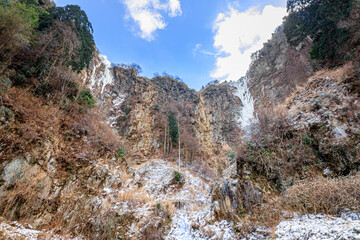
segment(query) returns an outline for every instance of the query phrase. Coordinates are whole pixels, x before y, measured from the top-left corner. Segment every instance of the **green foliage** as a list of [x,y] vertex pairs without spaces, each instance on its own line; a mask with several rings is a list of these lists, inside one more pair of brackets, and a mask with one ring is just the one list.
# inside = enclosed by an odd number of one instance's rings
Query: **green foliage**
[[161,207],[161,205],[162,204],[158,203],[157,202],[156,207],[159,211]]
[[44,14],[46,11],[38,6],[32,5],[27,5],[26,3],[22,3],[18,2],[14,3],[8,0],[0,0],[0,35],[6,39],[1,39],[3,45],[5,40],[16,41],[30,40],[35,28],[39,25],[38,24],[40,14]]
[[95,105],[95,98],[94,100],[93,96],[89,90],[81,90],[80,93],[79,100],[82,105],[84,105],[89,108],[93,108]]
[[178,142],[179,132],[178,125],[175,117],[173,113],[172,113],[168,115],[169,128],[169,132],[171,139],[174,145],[175,144]]
[[312,144],[313,140],[312,138],[307,135],[306,135],[302,137],[302,142],[304,145],[308,145]]
[[64,7],[57,7],[49,9],[49,15],[44,14],[40,16],[39,30],[44,31],[48,29],[53,26],[56,20],[60,20],[66,23],[71,26],[81,44],[78,54],[77,53],[78,58],[71,61],[70,64],[73,70],[79,72],[89,65],[95,50],[95,45],[92,34],[93,32],[92,24],[90,23],[86,14],[79,6],[75,5],[68,5]]
[[3,7],[7,7],[11,6],[11,1],[9,0],[1,0],[0,2],[0,6]]
[[341,47],[345,46],[351,35],[350,30],[345,28],[339,28],[338,23],[348,17],[352,8],[353,0],[341,0],[343,1],[333,0],[326,1],[320,0],[288,0],[287,5],[288,11],[291,12],[284,23],[284,31],[290,44],[293,45],[297,45],[307,38],[311,38],[313,42],[312,49],[310,53],[311,58],[320,60],[331,61],[339,57]]
[[232,151],[229,151],[227,156],[228,156],[229,159],[235,159],[235,155],[234,151],[230,150]]
[[179,183],[183,182],[183,178],[181,174],[177,171],[174,171],[174,180],[178,183]]
[[118,160],[122,160],[126,155],[126,154],[125,150],[121,147],[119,147],[117,153],[115,155]]

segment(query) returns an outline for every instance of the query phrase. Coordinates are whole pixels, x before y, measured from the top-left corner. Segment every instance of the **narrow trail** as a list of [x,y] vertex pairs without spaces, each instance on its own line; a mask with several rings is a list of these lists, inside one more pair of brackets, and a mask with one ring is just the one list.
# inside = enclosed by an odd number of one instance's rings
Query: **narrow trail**
[[187,213],[184,211],[179,211],[176,215],[173,220],[173,226],[174,226],[170,232],[167,239],[171,239],[193,240],[194,238],[191,232],[191,222],[189,221]]

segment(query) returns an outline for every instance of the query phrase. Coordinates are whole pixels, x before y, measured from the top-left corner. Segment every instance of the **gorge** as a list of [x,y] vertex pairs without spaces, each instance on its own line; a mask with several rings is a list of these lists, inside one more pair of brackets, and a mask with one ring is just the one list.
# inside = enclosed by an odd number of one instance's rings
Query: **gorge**
[[[77,21],[86,19],[79,9],[56,7],[49,1],[24,1],[0,2],[0,33],[2,42],[0,64],[0,239],[249,239],[360,239],[360,176],[358,172],[360,163],[360,87],[360,1],[354,0],[346,9],[346,14],[336,24],[337,28],[352,33],[345,42],[336,41],[335,47],[330,44],[337,35],[330,35],[324,52],[316,39],[327,42],[321,29],[314,34],[314,43],[308,40],[309,34],[295,44],[289,25],[295,20],[288,16],[262,49],[255,53],[247,75],[236,80],[215,82],[198,91],[191,89],[184,83],[167,74],[159,75],[149,78],[140,76],[137,65],[113,64],[89,41],[94,50],[86,67],[86,30],[76,28]],[[337,0],[323,5],[314,0],[303,11],[325,7],[339,9]],[[316,54],[327,53],[334,49],[334,55],[316,58]],[[289,6],[289,16],[302,14]],[[38,21],[37,27],[25,24],[32,19]],[[82,17],[68,17],[69,13],[79,13]]]

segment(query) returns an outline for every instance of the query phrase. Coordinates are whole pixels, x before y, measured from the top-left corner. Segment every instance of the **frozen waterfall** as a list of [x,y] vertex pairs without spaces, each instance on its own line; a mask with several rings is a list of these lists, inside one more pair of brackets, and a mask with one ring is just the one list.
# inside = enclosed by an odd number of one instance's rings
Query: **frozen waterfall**
[[235,96],[239,97],[243,105],[240,111],[240,116],[239,120],[238,120],[241,125],[241,127],[248,135],[250,132],[250,127],[252,123],[256,120],[254,108],[254,101],[248,87],[248,79],[247,77],[243,77],[236,81],[230,81],[229,85],[233,86],[236,90],[234,91]]
[[99,54],[100,61],[96,64],[93,67],[90,77],[90,89],[93,90],[96,86],[99,87],[101,86],[101,92],[99,93],[103,94],[105,87],[113,82],[113,77],[110,70],[111,66],[110,62],[105,55],[103,55]]

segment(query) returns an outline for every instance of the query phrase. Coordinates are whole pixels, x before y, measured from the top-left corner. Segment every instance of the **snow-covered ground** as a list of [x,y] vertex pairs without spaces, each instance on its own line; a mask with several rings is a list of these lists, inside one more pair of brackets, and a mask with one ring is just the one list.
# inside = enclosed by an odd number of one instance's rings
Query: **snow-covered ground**
[[[227,221],[215,221],[213,210],[215,206],[211,201],[210,195],[211,191],[210,183],[206,180],[195,176],[191,171],[185,168],[178,170],[177,165],[163,160],[149,160],[146,164],[132,167],[127,175],[114,163],[94,162],[96,175],[105,177],[102,193],[97,199],[99,205],[106,204],[111,204],[111,209],[121,214],[131,212],[138,219],[144,223],[136,225],[130,227],[127,237],[131,239],[139,239],[138,233],[145,229],[153,217],[154,206],[159,203],[163,206],[167,204],[172,204],[177,207],[172,213],[172,221],[169,226],[166,240],[214,240],[219,239],[230,240],[239,238],[233,230],[233,224]],[[358,214],[348,214],[340,217],[332,217],[320,215],[297,216],[291,219],[284,220],[274,229],[259,229],[248,237],[243,239],[257,240],[259,239],[288,240],[339,240],[360,240],[360,219]],[[24,239],[28,240],[43,239],[53,239],[57,240],[74,239],[70,236],[66,237],[56,235],[50,231],[36,231],[29,225],[23,225],[17,222],[10,222],[0,217],[0,239]],[[182,185],[174,182],[174,170],[180,172],[184,179]],[[124,183],[121,188],[116,187],[120,181]],[[133,195],[126,197],[129,192]]]
[[312,240],[325,240],[323,239],[332,240],[351,240],[360,239],[360,222],[359,218],[355,215],[351,215],[342,217],[333,217],[322,215],[306,215],[290,220],[286,221],[282,221],[278,226],[275,235],[277,240],[286,240],[290,239],[297,240],[303,239]]
[[[166,239],[171,240],[216,239],[235,239],[232,229],[232,225],[228,221],[214,222],[213,214],[212,210],[213,206],[210,198],[211,188],[206,180],[195,176],[187,169],[183,168],[179,170],[177,166],[162,160],[157,160],[139,167],[133,170],[136,181],[141,182],[143,186],[150,198],[160,202],[168,201],[179,204],[173,216],[170,231]],[[180,185],[173,184],[174,174],[175,170],[180,172],[184,179],[184,183]],[[215,223],[210,224],[210,221]]]
[[273,239],[271,240],[360,240],[360,220],[359,215],[353,214],[347,214],[340,217],[336,217],[323,215],[307,215],[295,217],[292,219],[282,221],[274,230],[276,231],[272,234],[267,234],[272,231],[269,229],[259,229],[255,232],[246,238],[241,240]]
[[17,239],[26,240],[51,239],[52,240],[80,240],[85,239],[80,237],[74,238],[70,236],[61,236],[57,235],[50,231],[42,231],[34,230],[32,226],[28,224],[24,225],[19,223],[20,222],[12,221],[6,221],[5,219],[1,218],[0,219],[0,239],[19,240]]

